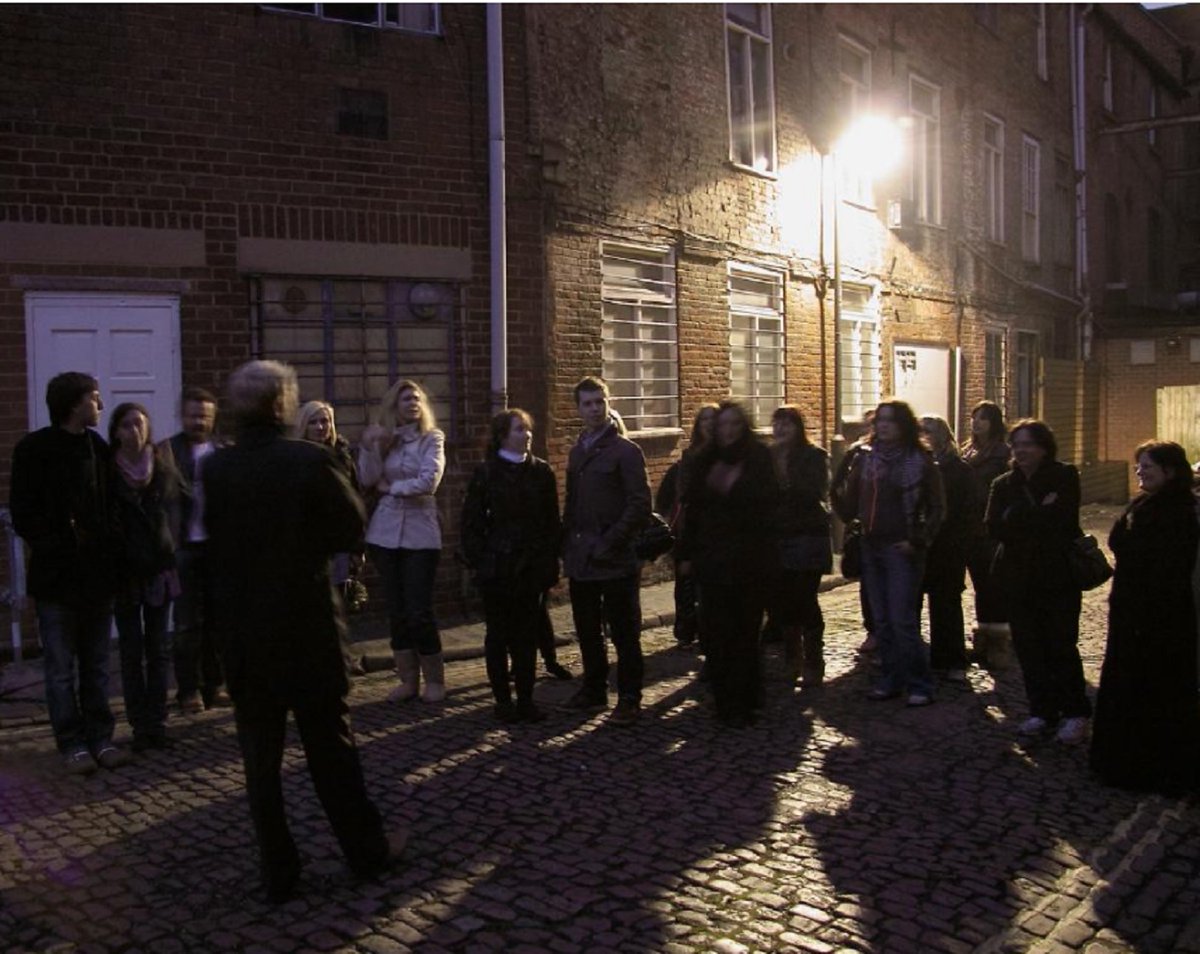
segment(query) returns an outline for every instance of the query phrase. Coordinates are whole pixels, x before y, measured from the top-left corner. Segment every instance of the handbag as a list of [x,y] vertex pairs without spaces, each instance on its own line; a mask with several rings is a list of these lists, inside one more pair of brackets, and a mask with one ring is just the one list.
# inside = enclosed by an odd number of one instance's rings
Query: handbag
[[1072,578],[1081,591],[1087,591],[1099,587],[1113,576],[1113,569],[1109,564],[1095,537],[1089,534],[1085,534],[1072,541],[1068,551],[1068,562]]
[[847,525],[843,541],[841,564],[842,576],[847,579],[859,579],[862,574],[862,537],[861,524],[856,520]]
[[669,524],[665,518],[656,512],[651,512],[646,525],[639,534],[634,545],[635,554],[638,559],[648,562],[652,562],[674,548],[675,537]]

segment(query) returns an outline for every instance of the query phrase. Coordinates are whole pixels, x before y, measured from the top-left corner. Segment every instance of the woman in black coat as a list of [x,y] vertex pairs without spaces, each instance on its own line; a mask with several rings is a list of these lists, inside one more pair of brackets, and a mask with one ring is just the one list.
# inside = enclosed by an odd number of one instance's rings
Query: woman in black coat
[[1138,448],[1134,458],[1141,491],[1115,523],[1108,542],[1117,559],[1110,597],[1109,633],[1099,687],[1090,756],[1091,767],[1105,783],[1124,788],[1159,792],[1172,796],[1195,790],[1200,782],[1200,708],[1197,701],[1197,637],[1190,582],[1199,538],[1191,470],[1183,447],[1171,442],[1146,442]]
[[704,594],[705,628],[708,635],[708,668],[718,719],[730,727],[744,727],[753,721],[762,696],[758,638],[770,584],[778,563],[773,521],[778,503],[778,488],[770,453],[757,439],[746,411],[738,403],[727,401],[718,406],[715,441],[701,455],[686,497],[687,518],[681,543],[682,570],[694,572]]
[[818,598],[822,575],[832,570],[831,527],[829,503],[829,461],[827,451],[809,442],[802,413],[796,405],[783,405],[774,412],[772,422],[774,442],[771,449],[780,490],[779,505],[776,514],[776,531],[780,539],[780,572],[772,589],[771,605],[772,619],[782,627],[790,677],[802,676],[803,688],[816,688],[822,684],[824,675],[824,621]]
[[166,733],[168,680],[171,661],[171,639],[166,627],[171,601],[180,594],[175,555],[179,527],[171,528],[169,515],[176,512],[180,483],[176,470],[159,455],[152,441],[150,415],[144,406],[131,402],[118,405],[109,420],[109,445],[113,448],[112,483],[122,534],[117,562],[119,586],[113,612],[118,632],[126,716],[133,731],[133,751],[170,747],[171,741]]
[[1091,710],[1078,646],[1081,591],[1071,576],[1068,555],[1073,540],[1082,535],[1079,524],[1080,484],[1077,468],[1056,460],[1057,444],[1051,429],[1042,421],[1029,419],[1018,422],[1011,431],[1012,469],[993,483],[986,513],[988,532],[1003,548],[996,568],[1008,610],[1014,645],[1024,680],[1031,715],[1018,728],[1021,736],[1040,737],[1058,723],[1057,739],[1067,745],[1084,742]]
[[[538,629],[542,622],[542,596],[557,580],[561,529],[555,476],[546,462],[531,455],[533,419],[521,409],[509,409],[493,417],[487,459],[475,470],[467,491],[461,520],[463,553],[483,596],[486,623],[485,652],[487,675],[495,699],[495,716],[502,722],[536,722],[544,717],[533,701]],[[517,699],[514,707],[508,677],[510,655]]]

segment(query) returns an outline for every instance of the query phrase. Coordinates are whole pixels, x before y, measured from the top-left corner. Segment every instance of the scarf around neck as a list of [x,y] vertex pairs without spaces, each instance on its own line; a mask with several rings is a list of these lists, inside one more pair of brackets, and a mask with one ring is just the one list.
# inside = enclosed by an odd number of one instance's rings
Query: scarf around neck
[[148,485],[153,475],[153,449],[148,443],[139,458],[131,462],[123,453],[119,452],[115,455],[116,464],[123,478],[130,486],[140,489]]

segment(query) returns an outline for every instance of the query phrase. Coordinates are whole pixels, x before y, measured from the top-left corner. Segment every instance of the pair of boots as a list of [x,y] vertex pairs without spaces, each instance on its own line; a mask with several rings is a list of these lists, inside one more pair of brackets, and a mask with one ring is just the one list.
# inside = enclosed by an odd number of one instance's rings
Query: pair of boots
[[784,629],[783,634],[785,657],[789,679],[794,682],[799,678],[802,688],[816,688],[822,685],[824,676],[823,641],[823,630],[812,630],[799,626],[789,626]]
[[990,670],[1002,670],[1010,668],[1012,664],[1012,639],[1010,626],[1006,623],[979,623],[973,633],[974,652],[975,660],[984,667]]
[[[419,691],[421,700],[428,703],[442,702],[445,696],[444,658],[442,652],[419,656],[414,650],[394,652],[395,667],[400,683],[389,693],[388,700],[392,702],[406,702],[417,696]],[[420,686],[422,675],[426,686],[421,691]]]

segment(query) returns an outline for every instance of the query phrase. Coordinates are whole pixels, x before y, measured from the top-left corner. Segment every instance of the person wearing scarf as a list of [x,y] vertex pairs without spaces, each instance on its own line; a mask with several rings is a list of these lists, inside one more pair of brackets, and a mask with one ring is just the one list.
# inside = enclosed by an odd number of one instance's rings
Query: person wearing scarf
[[[545,717],[533,702],[537,642],[543,617],[542,594],[557,582],[561,527],[555,476],[547,463],[531,454],[533,421],[525,411],[513,408],[497,414],[491,422],[488,458],[476,468],[468,487],[461,520],[463,553],[483,597],[486,624],[485,655],[488,679],[495,701],[495,716],[503,723],[540,721]],[[508,677],[510,656],[516,692],[514,707]]]
[[130,402],[118,405],[109,420],[109,442],[114,451],[112,485],[123,533],[118,558],[119,585],[114,611],[118,634],[126,716],[133,730],[133,751],[170,748],[173,742],[166,732],[168,681],[172,654],[167,622],[171,602],[180,595],[175,556],[178,528],[171,529],[170,514],[177,512],[180,476],[159,454],[152,441],[150,415],[143,405]]
[[704,594],[708,673],[718,720],[731,728],[743,728],[755,722],[762,699],[761,670],[758,637],[769,592],[779,566],[775,521],[780,497],[772,453],[758,440],[746,410],[736,402],[726,401],[719,404],[714,441],[702,451],[684,497],[688,515],[680,543],[681,571],[694,574]]
[[867,588],[880,650],[881,676],[867,696],[878,702],[906,695],[906,704],[915,707],[931,704],[934,695],[929,657],[920,632],[921,589],[927,552],[942,522],[945,508],[943,486],[931,455],[921,442],[916,418],[909,404],[897,399],[879,403],[874,420],[874,441],[860,453],[849,476],[846,494],[847,505],[862,524],[863,584]]

